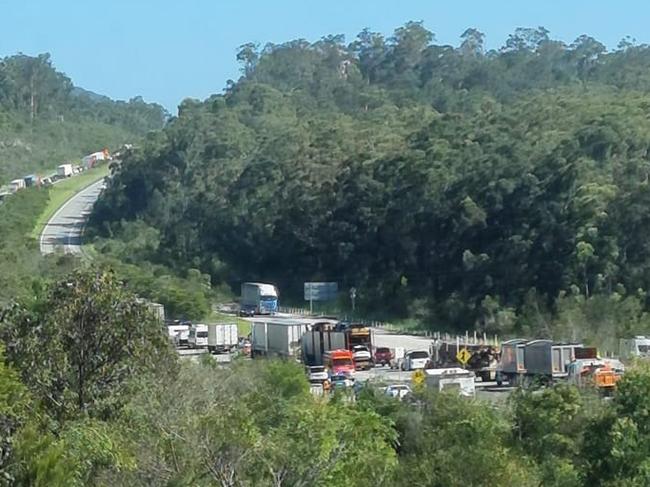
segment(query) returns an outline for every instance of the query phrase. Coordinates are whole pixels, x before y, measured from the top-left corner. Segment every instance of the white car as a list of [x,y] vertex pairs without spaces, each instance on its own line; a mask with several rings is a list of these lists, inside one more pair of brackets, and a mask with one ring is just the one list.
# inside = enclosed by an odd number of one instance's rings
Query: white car
[[323,382],[329,378],[329,376],[324,366],[310,366],[309,369],[309,382]]
[[386,395],[402,400],[406,396],[412,392],[409,386],[405,384],[394,384],[386,387],[385,392]]
[[406,353],[402,362],[401,370],[408,371],[420,369],[424,369],[426,365],[430,358],[428,352],[424,351],[417,350],[415,351],[410,351]]

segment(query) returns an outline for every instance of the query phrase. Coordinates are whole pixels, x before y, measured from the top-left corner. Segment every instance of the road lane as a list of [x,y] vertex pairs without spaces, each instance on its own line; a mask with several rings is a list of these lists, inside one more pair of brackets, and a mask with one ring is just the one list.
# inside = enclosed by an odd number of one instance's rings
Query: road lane
[[42,254],[51,254],[59,249],[65,253],[78,255],[82,253],[81,238],[84,226],[94,204],[98,198],[104,185],[104,179],[92,184],[75,195],[63,204],[46,224],[40,236],[40,250]]

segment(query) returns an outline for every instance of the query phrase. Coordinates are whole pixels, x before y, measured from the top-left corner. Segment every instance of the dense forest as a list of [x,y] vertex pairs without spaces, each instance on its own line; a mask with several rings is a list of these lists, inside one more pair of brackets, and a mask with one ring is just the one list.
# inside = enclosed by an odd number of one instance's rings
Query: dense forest
[[414,317],[427,326],[583,338],[629,333],[648,324],[645,312],[650,281],[650,255],[646,229],[650,214],[650,93],[650,47],[624,40],[611,52],[595,39],[583,35],[569,45],[551,38],[546,28],[517,29],[499,50],[485,50],[483,34],[472,28],[464,32],[459,46],[440,45],[422,23],[412,22],[397,29],[389,39],[366,29],[348,44],[342,36],[328,36],[314,43],[301,40],[263,46],[243,45],[236,56],[242,62],[242,77],[205,101],[186,100],[164,131],[150,135],[144,147],[127,156],[92,216],[95,234],[116,240],[138,228],[138,260],[180,268],[193,267],[210,274],[214,283],[261,279],[278,283],[286,299],[299,298],[304,280],[336,280],[343,290],[356,286],[361,307],[387,317]]
[[20,54],[0,59],[0,182],[27,174],[31,171],[50,170],[65,160],[76,159],[88,153],[130,142],[150,131],[162,128],[167,116],[161,105],[145,103],[139,96],[126,102],[115,101],[74,86],[68,77],[55,69],[48,53],[33,57]]

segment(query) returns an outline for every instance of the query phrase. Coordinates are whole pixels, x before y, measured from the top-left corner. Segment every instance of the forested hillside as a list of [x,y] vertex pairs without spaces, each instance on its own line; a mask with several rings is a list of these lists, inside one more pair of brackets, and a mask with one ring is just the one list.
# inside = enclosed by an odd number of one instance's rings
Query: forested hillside
[[546,29],[518,29],[499,50],[485,51],[483,33],[468,28],[458,46],[440,45],[420,23],[408,23],[388,38],[366,30],[349,44],[340,36],[328,36],[315,43],[298,40],[262,48],[245,44],[238,53],[243,75],[237,82],[229,82],[225,93],[200,102],[184,101],[177,118],[126,159],[92,217],[95,230],[105,237],[119,237],[135,225],[142,230],[138,259],[180,268],[193,266],[211,274],[215,282],[263,279],[277,282],[286,295],[300,296],[303,280],[337,280],[343,289],[356,286],[361,306],[388,316],[415,317],[429,326],[507,333],[554,334],[569,338],[628,333],[647,323],[645,312],[650,281],[650,251],[646,229],[650,216],[650,47],[624,41],[613,52],[586,35],[569,45],[551,38]]
[[98,150],[131,141],[149,131],[162,128],[167,114],[160,105],[146,103],[139,97],[126,102],[117,102],[73,86],[72,80],[55,69],[47,53],[34,57],[20,54],[0,59],[0,183],[35,171],[45,169],[49,170],[61,162]]

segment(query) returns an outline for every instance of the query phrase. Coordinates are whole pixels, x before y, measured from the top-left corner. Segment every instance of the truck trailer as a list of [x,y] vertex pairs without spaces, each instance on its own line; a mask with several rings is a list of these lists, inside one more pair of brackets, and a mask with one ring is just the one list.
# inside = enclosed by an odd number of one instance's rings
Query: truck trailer
[[329,322],[320,322],[312,325],[310,330],[306,331],[301,338],[302,361],[308,366],[320,366],[324,365],[324,354],[335,349],[346,349],[346,338],[344,333],[340,331],[336,331]]
[[276,287],[271,284],[252,282],[244,282],[241,286],[240,315],[253,316],[257,314],[264,315],[275,314],[278,310],[278,292]]
[[256,321],[252,323],[251,342],[251,354],[253,357],[260,356],[272,356],[289,357],[299,359],[301,352],[301,339],[310,326],[306,323],[298,320],[284,320],[280,321],[268,320],[263,321]]
[[73,168],[72,164],[62,164],[57,167],[57,176],[61,178],[71,177],[73,174]]
[[519,385],[533,381],[550,382],[555,380],[567,378],[569,364],[576,359],[576,355],[580,356],[582,350],[588,350],[580,343],[555,343],[551,340],[543,339],[528,341],[517,339],[502,343],[501,360],[498,368],[497,381],[500,385],[505,379],[512,385]]
[[229,353],[238,343],[238,329],[236,324],[208,324],[208,338],[207,347],[209,352],[214,353]]

